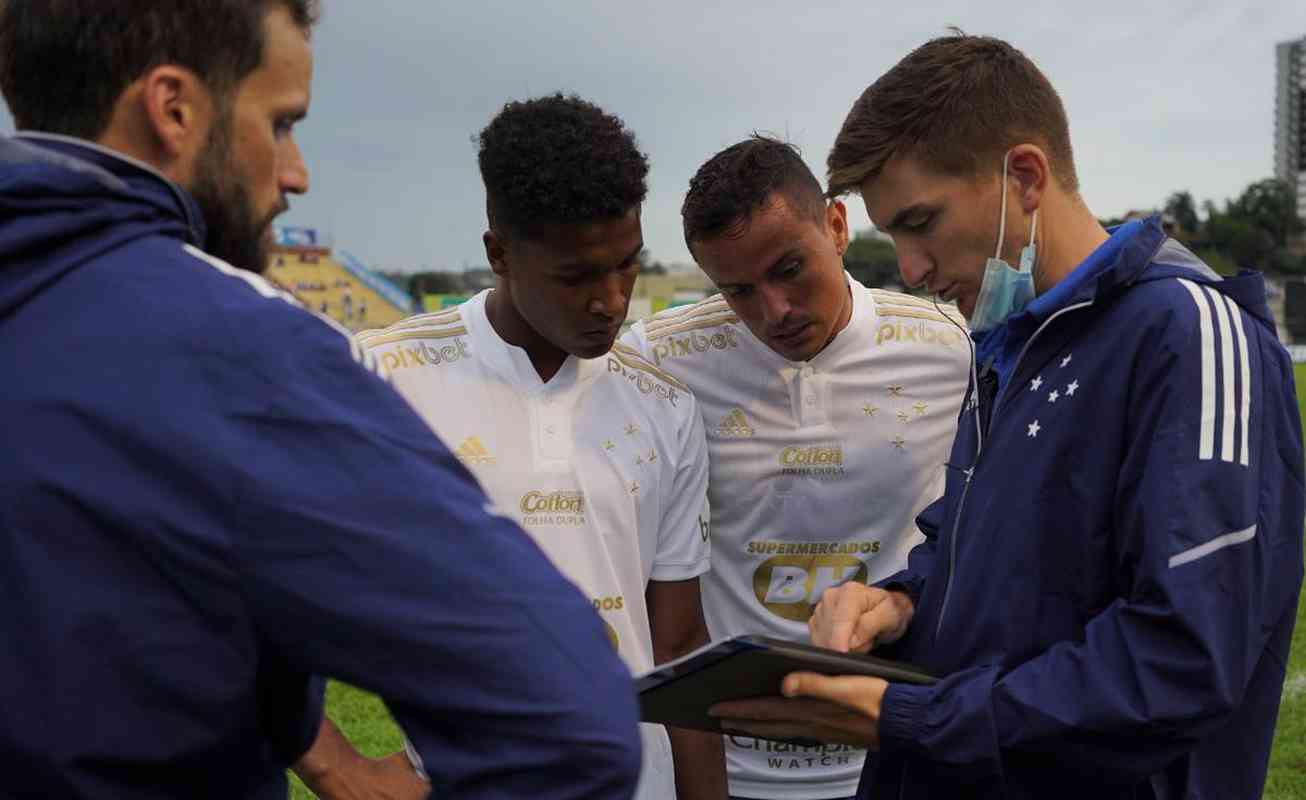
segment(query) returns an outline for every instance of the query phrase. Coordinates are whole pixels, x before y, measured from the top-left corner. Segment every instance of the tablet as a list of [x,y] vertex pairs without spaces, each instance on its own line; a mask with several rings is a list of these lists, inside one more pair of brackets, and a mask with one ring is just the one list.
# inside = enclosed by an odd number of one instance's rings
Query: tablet
[[862,675],[882,678],[889,681],[925,685],[936,682],[934,677],[911,665],[864,655],[845,653],[764,636],[739,636],[706,646],[636,677],[636,685],[640,700],[642,721],[693,729],[720,732],[719,721],[707,715],[709,708],[719,702],[779,695],[783,678],[791,672],[806,671],[829,675]]

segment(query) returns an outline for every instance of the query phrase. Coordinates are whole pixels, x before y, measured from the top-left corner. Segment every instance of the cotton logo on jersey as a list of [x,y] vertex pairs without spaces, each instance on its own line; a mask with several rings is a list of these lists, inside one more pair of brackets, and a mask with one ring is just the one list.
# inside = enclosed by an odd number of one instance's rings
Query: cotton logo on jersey
[[850,555],[784,555],[773,557],[764,562],[754,574],[753,586],[756,599],[771,613],[788,620],[806,622],[811,616],[814,607],[825,590],[849,581],[867,582],[868,569],[865,563]]
[[777,457],[782,475],[793,476],[797,475],[821,478],[838,478],[844,475],[842,446],[835,444],[828,446],[793,446],[784,448]]
[[743,411],[738,408],[733,408],[725,417],[715,429],[718,436],[741,438],[750,438],[755,436],[755,430],[749,423]]
[[493,465],[496,461],[478,436],[472,436],[464,440],[455,451],[455,456],[468,465]]
[[519,502],[519,509],[523,516],[523,524],[527,526],[546,526],[583,525],[585,521],[584,513],[585,503],[583,495],[579,492],[557,491],[550,493],[531,491],[524,495]]

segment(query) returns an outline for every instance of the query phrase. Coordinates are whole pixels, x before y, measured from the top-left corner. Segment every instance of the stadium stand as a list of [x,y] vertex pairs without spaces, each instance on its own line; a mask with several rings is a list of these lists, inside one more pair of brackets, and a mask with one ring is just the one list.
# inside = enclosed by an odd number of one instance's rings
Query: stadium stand
[[292,294],[308,307],[334,319],[352,331],[388,326],[414,313],[412,303],[404,291],[368,269],[357,259],[348,253],[322,244],[313,229],[277,227],[264,277]]

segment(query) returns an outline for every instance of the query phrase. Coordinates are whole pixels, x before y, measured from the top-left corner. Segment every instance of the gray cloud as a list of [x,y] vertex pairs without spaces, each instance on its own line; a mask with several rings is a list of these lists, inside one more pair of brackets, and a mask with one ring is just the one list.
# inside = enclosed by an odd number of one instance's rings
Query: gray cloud
[[[504,102],[558,90],[578,92],[626,120],[652,159],[651,192],[644,211],[646,241],[657,259],[688,261],[679,228],[679,203],[688,178],[706,157],[757,128],[794,140],[818,175],[842,118],[860,91],[912,48],[951,25],[1008,38],[1047,72],[1067,104],[1084,196],[1101,216],[1158,204],[1173,189],[1190,189],[1198,199],[1224,199],[1272,171],[1274,42],[1306,35],[1306,5],[1296,2],[1237,5],[1189,2],[1054,4],[941,2],[917,4],[663,1],[659,3],[384,0],[326,0],[326,14],[316,37],[317,64],[312,115],[297,132],[314,177],[311,194],[294,200],[285,221],[329,230],[338,244],[384,267],[455,266],[482,263],[483,201],[472,138]],[[849,209],[855,227],[867,224],[863,207],[855,201]]]

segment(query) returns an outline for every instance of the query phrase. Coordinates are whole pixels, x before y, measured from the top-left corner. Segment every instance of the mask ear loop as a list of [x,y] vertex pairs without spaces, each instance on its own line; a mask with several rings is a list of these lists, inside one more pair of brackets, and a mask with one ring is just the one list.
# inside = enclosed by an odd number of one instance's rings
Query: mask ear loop
[[1007,212],[1006,201],[1007,192],[1008,162],[1009,153],[1004,154],[1002,177],[1002,192],[1000,222],[1000,226],[994,258],[1001,261],[1002,247],[1005,235],[1005,228]]

